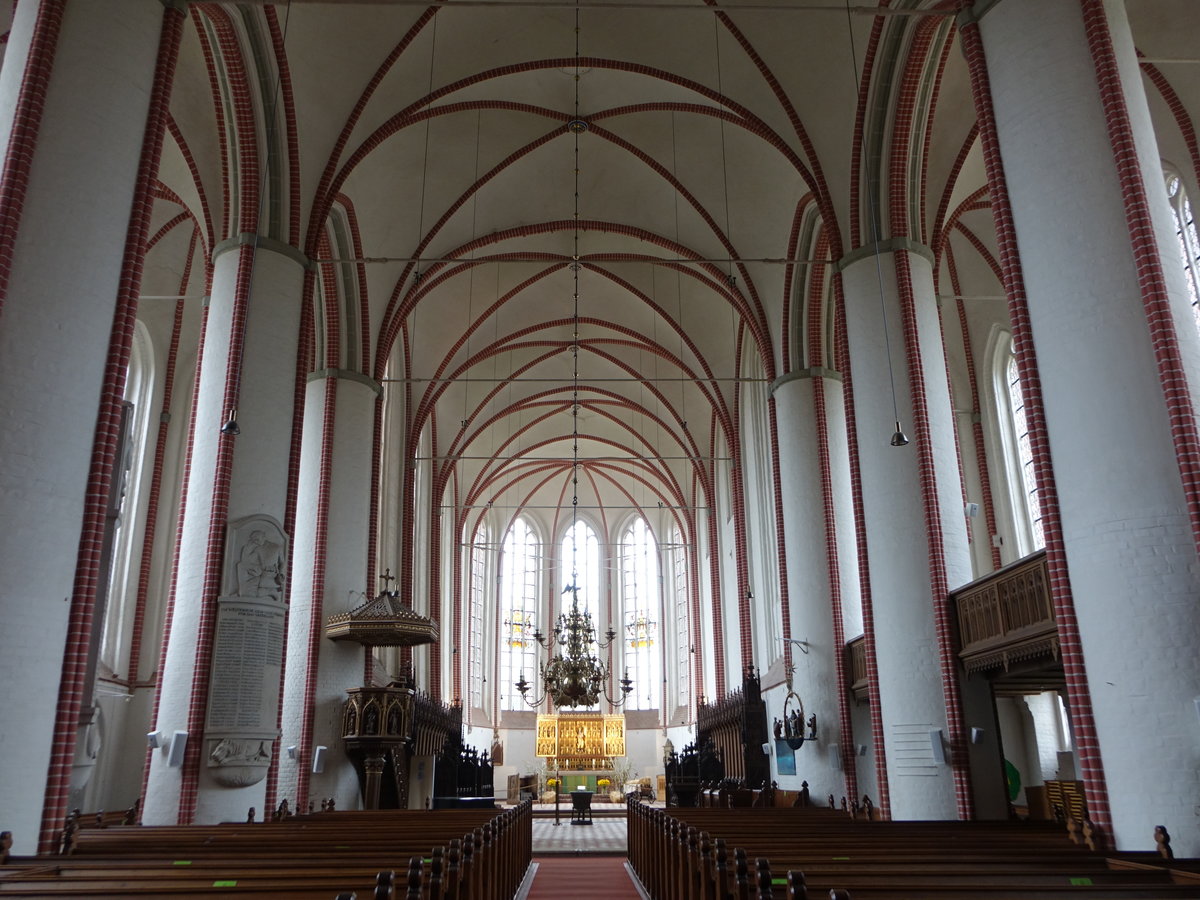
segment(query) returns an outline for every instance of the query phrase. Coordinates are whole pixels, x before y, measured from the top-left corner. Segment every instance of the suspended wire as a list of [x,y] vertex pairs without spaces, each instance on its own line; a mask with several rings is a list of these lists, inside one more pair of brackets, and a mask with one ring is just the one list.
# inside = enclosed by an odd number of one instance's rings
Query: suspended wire
[[[419,203],[418,229],[416,245],[420,246],[424,236],[424,210],[425,206],[431,126],[431,120],[427,119],[425,123],[422,179]],[[434,16],[431,32],[431,46],[428,79],[427,84],[427,96],[432,93],[433,89],[438,21],[438,17]],[[417,264],[418,268],[414,273],[414,284],[420,281],[421,274],[418,259]]]
[[[464,361],[463,414],[461,425],[465,442],[469,408],[470,389],[471,351],[470,353],[471,337],[474,329],[473,306],[473,293],[475,266],[470,266],[468,285],[468,311]],[[480,149],[480,123],[481,111],[477,110],[476,121],[476,140],[474,174],[474,182],[478,182]],[[473,249],[477,230],[478,190],[473,195],[472,205],[471,244]]]
[[[722,183],[724,199],[725,239],[731,243],[730,212],[726,150],[726,132],[724,118],[719,118],[718,122],[720,130],[721,138]],[[720,18],[715,16],[713,20],[714,30],[714,47],[718,93],[723,97],[723,84],[720,51]],[[730,257],[726,273],[727,281],[731,288],[735,283],[733,272],[734,259]]]
[[579,317],[580,296],[579,287],[580,253],[579,243],[580,189],[579,137],[585,127],[579,116],[580,78],[580,11],[577,5],[575,12],[574,45],[575,61],[574,84],[574,118],[570,126],[573,136],[573,212],[574,220],[572,272],[573,284],[572,359],[572,464],[571,476],[572,490],[571,531],[572,563],[570,586],[574,588],[572,605],[577,608],[579,591],[578,586],[577,543],[578,481],[579,459],[578,452],[579,432],[578,428],[579,398]]
[[[892,446],[902,446],[908,442],[901,429],[893,365],[888,318],[882,270],[878,214],[873,178],[867,170],[864,175],[867,190],[868,214],[874,251],[874,257],[879,295],[890,392],[895,423],[895,431],[892,438]],[[853,77],[857,96],[861,93],[861,87],[849,0],[845,0],[845,8]]]

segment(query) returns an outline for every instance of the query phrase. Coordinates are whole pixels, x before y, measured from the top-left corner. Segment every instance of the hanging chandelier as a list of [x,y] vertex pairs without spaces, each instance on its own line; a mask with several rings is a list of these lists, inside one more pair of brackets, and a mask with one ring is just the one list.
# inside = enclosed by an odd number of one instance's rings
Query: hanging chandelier
[[599,658],[599,654],[613,646],[617,636],[611,628],[605,632],[603,643],[598,640],[590,612],[579,604],[578,595],[579,589],[573,580],[562,592],[572,594],[571,608],[560,615],[551,635],[547,636],[538,631],[532,636],[538,645],[549,651],[557,647],[559,651],[539,666],[543,690],[533,697],[528,696],[532,687],[523,674],[515,685],[525,701],[536,708],[548,698],[555,707],[588,707],[597,705],[602,696],[613,706],[622,706],[632,691],[633,683],[626,672],[619,682],[621,695],[614,699],[607,691],[612,668]]
[[566,124],[567,131],[574,136],[574,250],[570,268],[573,274],[572,399],[572,567],[570,580],[561,595],[571,594],[570,608],[561,613],[551,635],[545,635],[539,630],[532,635],[537,644],[548,652],[558,650],[539,666],[542,689],[531,697],[532,686],[523,673],[515,686],[527,704],[537,708],[548,698],[555,707],[589,707],[597,705],[602,696],[613,706],[622,706],[632,692],[633,683],[626,670],[619,682],[621,694],[615,698],[608,693],[612,668],[598,656],[615,644],[617,633],[610,627],[605,633],[603,643],[598,638],[590,611],[580,606],[578,572],[576,561],[575,527],[578,504],[579,435],[578,424],[579,402],[579,136],[588,130],[588,123],[579,116],[579,13],[577,8],[575,35],[575,116]]

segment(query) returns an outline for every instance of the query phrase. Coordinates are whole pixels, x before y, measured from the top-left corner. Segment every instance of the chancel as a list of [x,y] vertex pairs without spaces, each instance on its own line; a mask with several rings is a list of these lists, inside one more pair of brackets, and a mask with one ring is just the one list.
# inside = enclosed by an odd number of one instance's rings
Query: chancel
[[[1110,850],[1200,856],[1200,607],[1200,243],[1191,198],[1200,197],[1200,4],[1190,0],[516,0],[346,3],[335,0],[0,1],[0,414],[0,672],[0,825],[20,858],[118,841],[89,826],[212,829],[327,810],[326,823],[425,810],[493,832],[528,856],[523,830],[572,792],[588,793],[592,837],[636,807],[810,810],[861,822],[1076,822],[1074,833]],[[435,858],[418,829],[410,857]]]

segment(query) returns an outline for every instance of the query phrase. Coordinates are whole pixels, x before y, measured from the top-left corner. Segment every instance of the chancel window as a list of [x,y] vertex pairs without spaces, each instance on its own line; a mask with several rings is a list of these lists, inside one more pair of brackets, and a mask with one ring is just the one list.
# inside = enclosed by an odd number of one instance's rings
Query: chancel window
[[502,547],[499,592],[500,625],[499,632],[500,694],[502,708],[511,710],[527,708],[513,685],[523,677],[532,682],[538,678],[537,644],[533,636],[539,627],[539,609],[541,558],[541,542],[525,517],[517,517],[509,530]]
[[588,524],[577,520],[567,531],[561,543],[560,567],[562,575],[562,589],[561,606],[567,609],[571,602],[571,594],[566,589],[572,584],[577,588],[580,608],[588,610],[599,633],[603,628],[599,607],[600,591],[600,566],[599,541],[595,532]]
[[620,542],[621,593],[623,608],[623,631],[621,636],[624,653],[624,666],[635,684],[627,702],[626,709],[654,709],[658,707],[661,681],[662,642],[660,628],[660,598],[657,544],[644,519],[640,517],[635,519],[625,531]]

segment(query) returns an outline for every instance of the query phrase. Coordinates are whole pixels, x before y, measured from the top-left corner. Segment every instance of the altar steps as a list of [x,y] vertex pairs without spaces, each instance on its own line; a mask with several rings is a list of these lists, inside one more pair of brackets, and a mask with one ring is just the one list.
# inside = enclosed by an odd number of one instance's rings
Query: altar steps
[[[604,818],[615,818],[624,819],[626,815],[626,809],[624,804],[600,804],[594,802],[591,808],[591,815],[593,819]],[[553,804],[534,804],[533,817],[537,819],[552,819],[556,816]],[[572,810],[570,802],[560,803],[559,814],[562,821],[569,822]]]

